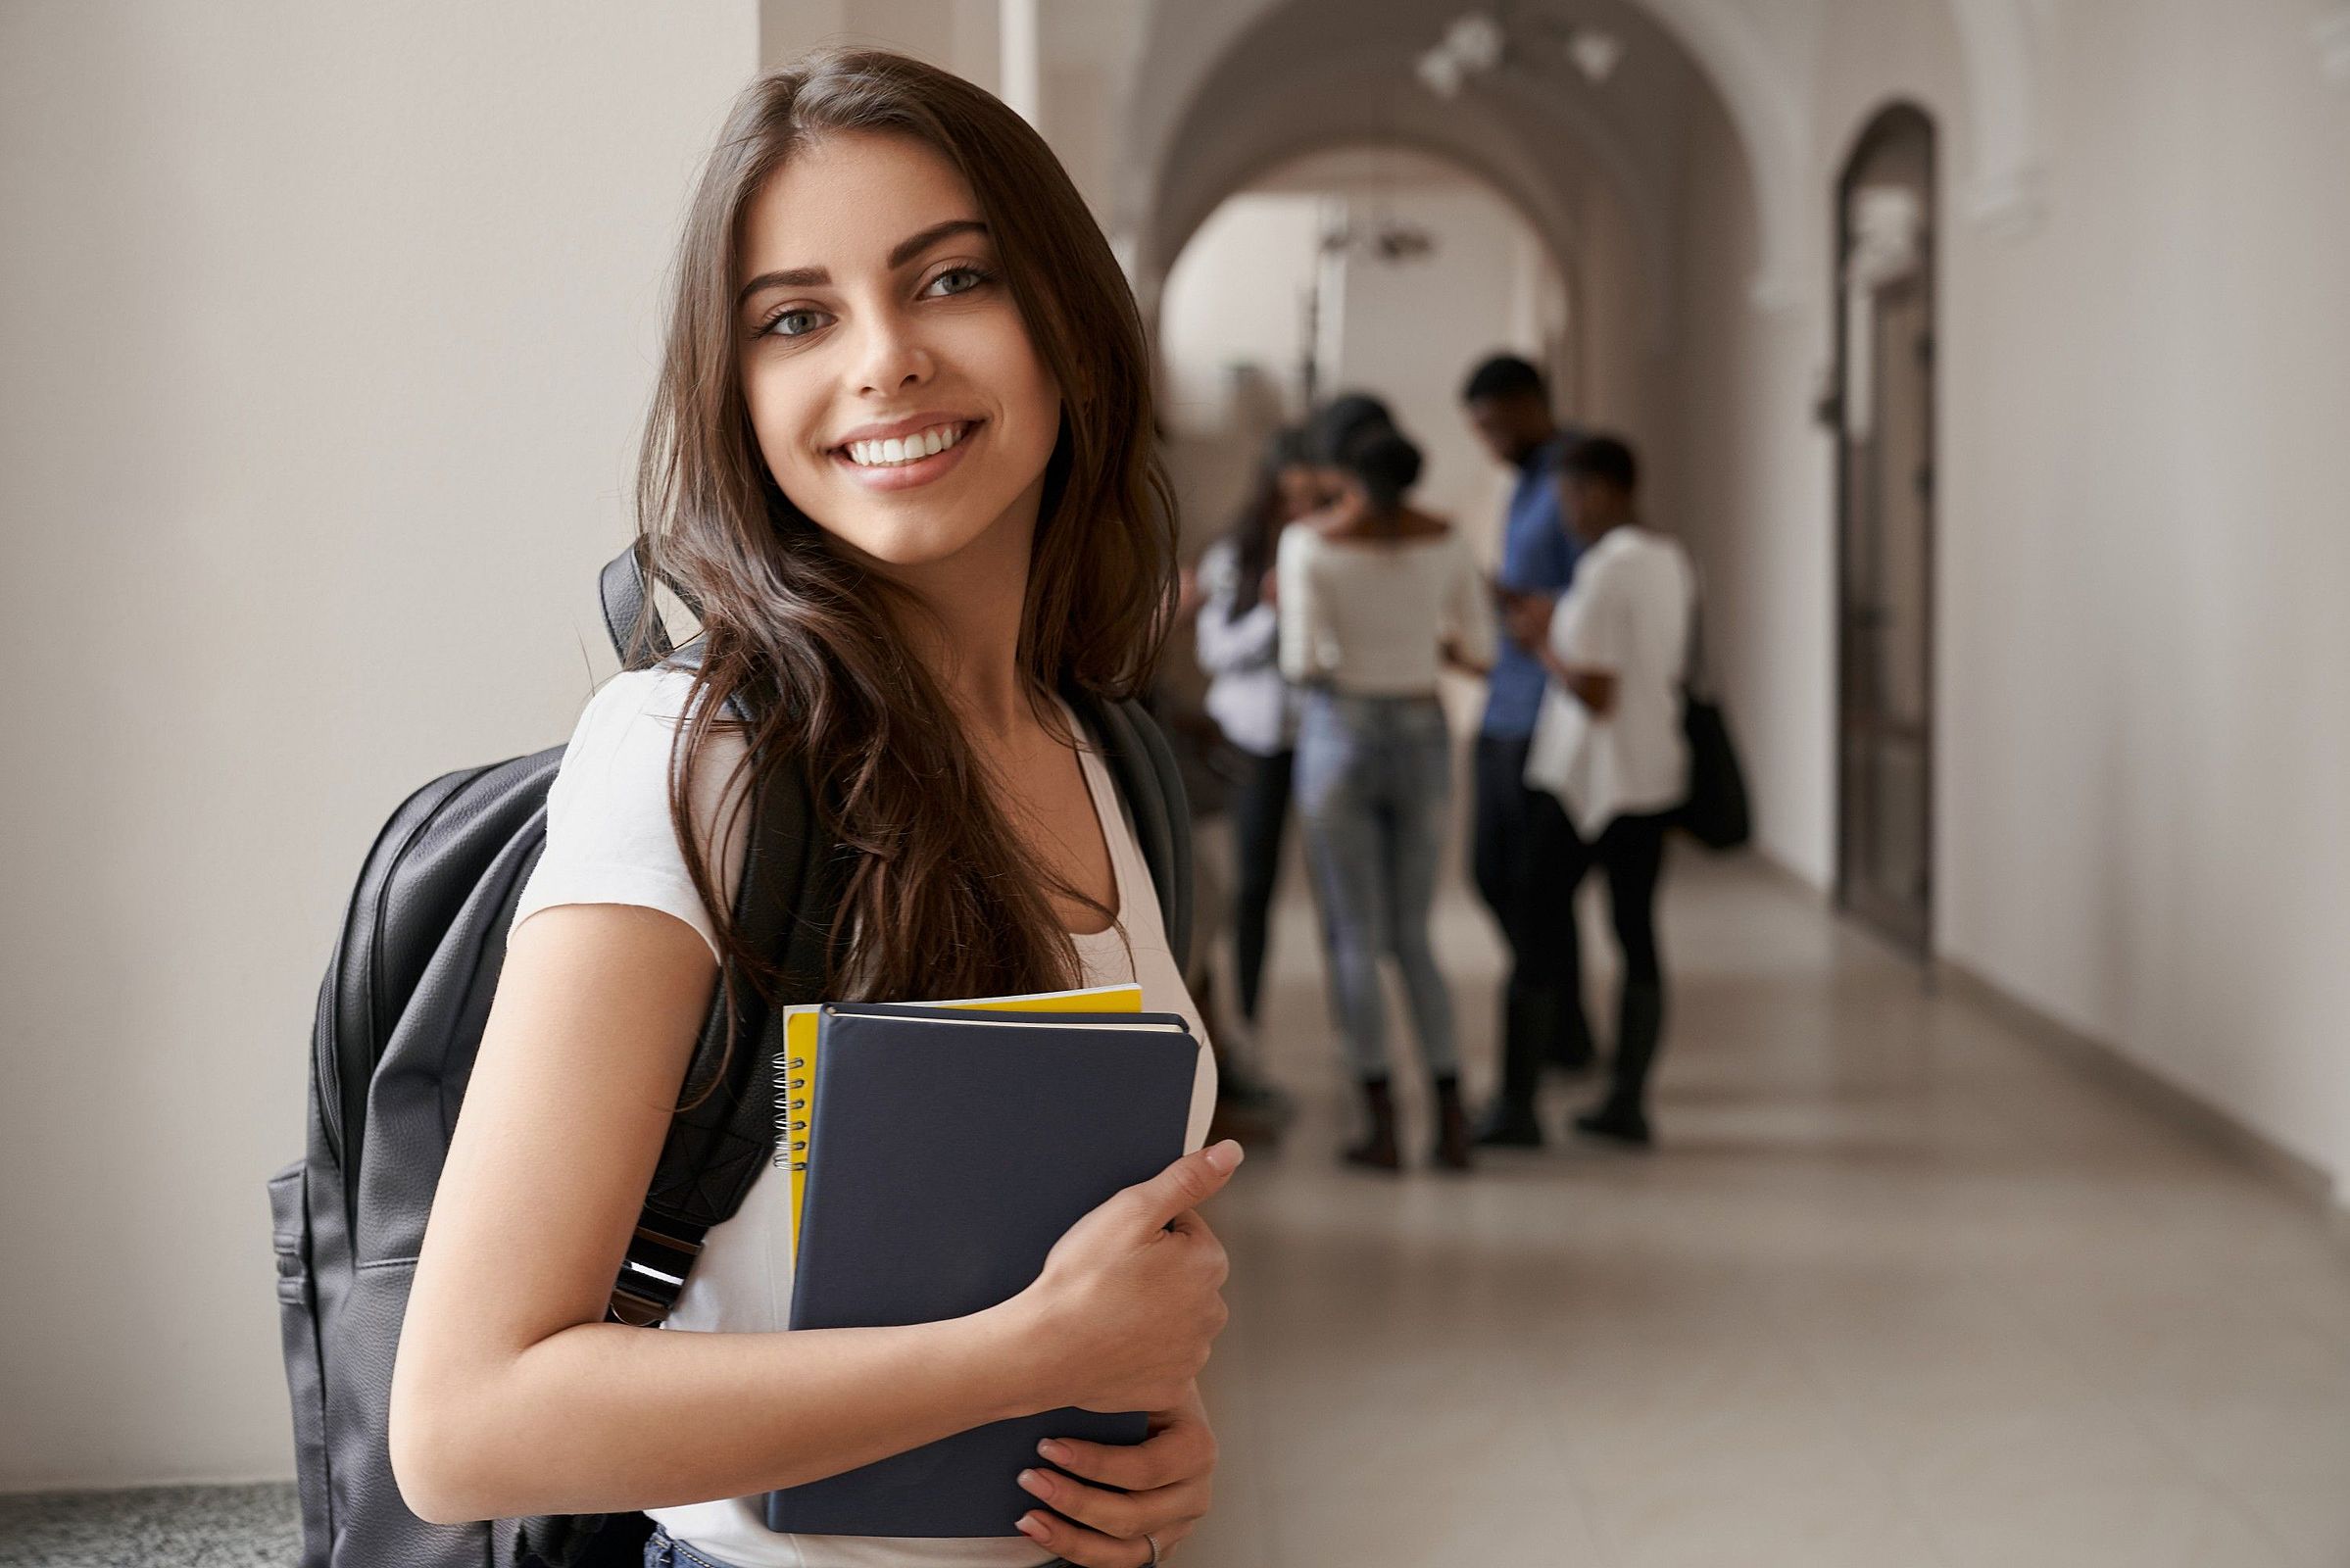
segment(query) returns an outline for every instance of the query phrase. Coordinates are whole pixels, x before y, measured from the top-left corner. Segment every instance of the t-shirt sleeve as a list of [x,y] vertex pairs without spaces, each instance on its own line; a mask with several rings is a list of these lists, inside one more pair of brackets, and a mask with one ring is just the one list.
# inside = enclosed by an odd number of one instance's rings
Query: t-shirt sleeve
[[[509,933],[537,909],[564,904],[616,903],[661,909],[693,927],[720,960],[713,918],[696,891],[670,812],[669,783],[683,708],[695,677],[689,669],[623,670],[598,689],[581,713],[549,791],[545,849],[520,894]],[[694,772],[690,816],[697,841],[730,907],[735,895],[746,840],[748,772],[731,778],[747,752],[745,739],[721,727],[709,736]]]

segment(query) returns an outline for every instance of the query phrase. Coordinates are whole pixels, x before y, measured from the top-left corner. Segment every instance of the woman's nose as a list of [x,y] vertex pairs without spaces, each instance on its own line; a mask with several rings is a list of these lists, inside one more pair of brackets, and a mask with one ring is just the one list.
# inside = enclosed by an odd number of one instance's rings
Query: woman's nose
[[928,380],[932,369],[932,357],[911,322],[899,316],[869,318],[860,341],[856,372],[859,392],[890,395]]

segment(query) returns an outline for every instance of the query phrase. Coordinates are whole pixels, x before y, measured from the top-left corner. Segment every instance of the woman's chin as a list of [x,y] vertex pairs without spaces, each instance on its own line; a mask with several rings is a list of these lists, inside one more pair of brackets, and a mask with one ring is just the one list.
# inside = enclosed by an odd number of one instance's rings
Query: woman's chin
[[855,528],[826,528],[837,544],[866,566],[889,570],[916,570],[957,559],[986,534],[989,519],[929,516],[908,516],[901,518],[862,518]]

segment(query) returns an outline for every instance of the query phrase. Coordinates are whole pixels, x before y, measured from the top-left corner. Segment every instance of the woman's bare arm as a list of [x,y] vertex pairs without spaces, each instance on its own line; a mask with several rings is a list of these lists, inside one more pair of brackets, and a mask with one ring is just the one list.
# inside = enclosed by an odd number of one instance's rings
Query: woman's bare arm
[[[438,1522],[550,1513],[606,1512],[745,1495],[835,1473],[986,1422],[1099,1397],[1103,1373],[1135,1395],[1180,1391],[1221,1324],[1222,1250],[1200,1225],[1160,1230],[1185,1201],[1150,1221],[1137,1204],[1130,1228],[1168,1244],[1128,1272],[1175,1279],[1201,1322],[1146,1326],[1170,1362],[1163,1375],[1103,1364],[1117,1356],[1056,1301],[1102,1286],[1099,1245],[1071,1270],[1083,1291],[1031,1292],[966,1319],[899,1328],[739,1334],[649,1331],[602,1319],[662,1144],[716,974],[710,952],[689,925],[656,909],[612,904],[554,906],[515,928],[425,1235],[392,1383],[389,1439],[396,1477],[413,1511]],[[1223,1178],[1195,1155],[1169,1173],[1204,1199]]]

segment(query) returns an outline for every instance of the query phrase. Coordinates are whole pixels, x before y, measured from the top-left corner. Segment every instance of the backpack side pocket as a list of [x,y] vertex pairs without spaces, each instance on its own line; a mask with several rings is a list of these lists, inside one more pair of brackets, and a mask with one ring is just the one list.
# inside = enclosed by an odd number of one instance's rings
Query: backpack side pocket
[[326,1568],[330,1551],[329,1481],[321,1360],[311,1263],[311,1234],[307,1199],[307,1161],[297,1160],[270,1177],[268,1184],[272,1222],[283,1355],[290,1396],[303,1539],[300,1568]]

